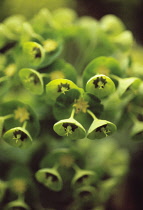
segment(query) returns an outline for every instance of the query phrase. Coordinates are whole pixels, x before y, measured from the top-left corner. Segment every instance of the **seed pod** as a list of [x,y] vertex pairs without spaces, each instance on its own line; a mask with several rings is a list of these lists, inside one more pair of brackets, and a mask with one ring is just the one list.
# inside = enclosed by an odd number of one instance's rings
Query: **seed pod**
[[105,120],[95,119],[91,125],[89,129],[87,134],[87,138],[88,138],[92,140],[96,139],[100,139],[106,137],[110,135],[116,131],[116,125],[110,122]]
[[88,80],[87,84],[86,85],[86,91],[96,96],[101,99],[102,98],[109,96],[109,95],[115,91],[115,86],[113,81],[108,77],[104,75],[96,75],[94,76]]
[[35,175],[35,176],[37,180],[48,188],[54,191],[59,191],[61,190],[63,186],[63,182],[61,177],[57,170],[54,168],[45,168],[38,170]]
[[29,145],[30,147],[32,143],[32,139],[30,135],[27,131],[27,130],[21,127],[17,127],[13,128],[4,133],[3,138],[6,142],[12,146],[24,149],[29,147]]
[[19,71],[19,76],[21,80],[21,81],[25,88],[29,90],[31,93],[35,94],[40,95],[42,94],[44,90],[44,86],[42,76],[35,70],[27,68],[24,68]]
[[69,119],[71,118],[67,119],[61,120],[54,124],[53,128],[56,133],[61,136],[68,136],[69,138],[76,139],[81,139],[85,137],[86,133],[85,129],[84,128],[79,122],[74,119]]

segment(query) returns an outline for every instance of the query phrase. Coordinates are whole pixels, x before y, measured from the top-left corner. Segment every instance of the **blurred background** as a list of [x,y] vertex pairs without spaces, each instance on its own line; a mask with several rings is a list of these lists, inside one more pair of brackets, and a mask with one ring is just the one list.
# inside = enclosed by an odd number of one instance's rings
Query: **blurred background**
[[89,15],[95,17],[96,19],[100,19],[103,15],[108,14],[114,14],[121,18],[122,20],[125,24],[127,28],[128,29],[132,31],[138,43],[143,44],[143,29],[142,25],[143,13],[143,1],[141,0],[57,0],[34,0],[28,1],[30,0],[0,0],[0,21],[1,21],[8,16],[18,13],[25,15],[28,18],[30,18],[41,9],[41,8],[46,7],[51,10],[61,7],[68,7],[72,8],[76,10],[79,16],[84,15]]

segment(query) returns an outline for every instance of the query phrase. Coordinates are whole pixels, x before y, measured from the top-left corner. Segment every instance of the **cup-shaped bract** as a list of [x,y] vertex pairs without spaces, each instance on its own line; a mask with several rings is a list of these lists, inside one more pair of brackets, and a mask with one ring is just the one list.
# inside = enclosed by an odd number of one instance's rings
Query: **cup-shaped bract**
[[0,109],[0,115],[1,117],[9,115],[13,115],[13,118],[6,119],[4,122],[3,130],[6,131],[12,128],[18,127],[22,127],[25,122],[26,124],[26,129],[30,134],[33,137],[31,138],[35,138],[39,133],[40,125],[39,126],[39,121],[37,115],[31,106],[29,106],[29,105],[17,100],[12,100],[1,104]]
[[22,200],[14,200],[16,201],[12,201],[8,203],[4,209],[5,210],[30,210],[30,207]]
[[62,59],[56,59],[50,66],[46,67],[47,72],[50,76],[49,77],[49,83],[51,80],[58,79],[65,79],[65,78],[70,80],[74,82],[74,84],[77,80],[77,73],[75,69],[71,64],[67,62]]
[[22,27],[25,20],[25,17],[21,15],[12,15],[14,16],[10,16],[3,21],[4,24],[7,29],[8,34],[7,35],[8,38],[12,40],[16,40],[16,42],[19,38],[22,32]]
[[76,196],[74,197],[85,201],[82,202],[89,200],[95,199],[96,195],[97,195],[97,191],[96,191],[95,187],[89,185],[83,186],[76,189],[74,195]]
[[135,77],[130,77],[128,78],[119,78],[118,80],[118,84],[117,91],[120,97],[129,92],[130,91],[133,93],[135,93],[138,89],[141,83],[141,80],[139,78]]
[[60,94],[67,94],[65,93],[71,89],[77,89],[79,90],[78,86],[70,80],[66,79],[56,79],[51,81],[46,85],[46,90],[47,96],[49,100],[49,104],[51,104],[55,103],[55,102],[57,98]]
[[92,140],[96,139],[100,139],[108,136],[113,134],[116,130],[116,125],[113,123],[112,123],[109,121],[97,119],[95,119],[92,123],[89,129],[87,134],[87,138],[91,139]]
[[40,65],[43,61],[45,57],[45,51],[41,44],[40,44],[36,42],[30,41],[26,41],[28,42],[24,42],[22,46],[23,54],[23,60],[24,60],[26,65],[28,65],[28,67],[32,67],[36,66],[35,67]]
[[42,168],[44,169],[40,169],[36,172],[35,176],[38,182],[42,183],[45,186],[50,189],[54,191],[58,191],[62,190],[63,184],[62,178],[61,177],[58,171],[54,168]]
[[136,141],[142,141],[143,139],[143,122],[138,120],[135,121],[130,133],[132,139]]
[[83,186],[90,185],[91,183],[96,181],[96,177],[95,172],[90,170],[86,170],[78,169],[75,174],[72,180],[72,183],[71,183],[74,188],[77,188]]
[[84,128],[79,122],[74,119],[68,118],[70,119],[67,119],[61,120],[54,124],[53,128],[56,133],[60,136],[66,136],[72,139],[82,139],[86,136],[86,132]]
[[110,76],[110,74],[120,75],[122,74],[122,70],[119,63],[115,58],[111,57],[104,56],[100,56],[98,57],[93,59],[86,67],[83,73],[83,85],[85,86],[87,81],[92,77],[97,74],[103,74],[107,76]]
[[122,21],[121,20],[121,19],[114,15],[110,14],[103,16],[100,21],[100,25],[102,29],[107,35],[112,36],[116,35],[120,33],[125,30],[125,27]]
[[41,77],[40,73],[33,69],[28,68],[24,68],[19,71],[19,76],[21,80],[22,83],[26,89],[27,89],[32,93],[37,95],[41,95],[42,94],[44,90],[44,86],[42,76]]
[[107,76],[100,74],[102,75],[96,75],[90,78],[86,84],[86,90],[87,92],[92,94],[101,99],[102,98],[106,97],[113,93],[115,90],[115,85],[113,81]]
[[114,37],[113,41],[117,47],[119,49],[124,52],[128,51],[129,50],[130,50],[133,45],[133,35],[131,31],[127,30],[125,31],[124,31],[118,35]]
[[51,35],[51,39],[50,37],[44,41],[42,42],[42,46],[44,50],[45,54],[45,57],[43,61],[40,65],[40,68],[43,68],[49,65],[61,54],[63,47],[63,42],[60,37],[59,39],[58,36],[54,35]]
[[27,131],[27,130],[21,127],[14,127],[16,128],[12,128],[4,133],[3,137],[4,141],[5,141],[12,146],[15,147],[23,149],[29,148],[30,147],[32,143],[32,139],[30,135]]

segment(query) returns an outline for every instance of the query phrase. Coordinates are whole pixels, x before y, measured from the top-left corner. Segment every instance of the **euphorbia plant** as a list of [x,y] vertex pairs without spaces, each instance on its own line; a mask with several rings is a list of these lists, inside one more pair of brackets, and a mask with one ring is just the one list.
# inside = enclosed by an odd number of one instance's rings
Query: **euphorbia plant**
[[[133,38],[132,34],[118,17],[111,15],[105,16],[98,21],[94,18],[85,16],[79,18],[75,10],[63,8],[51,12],[46,9],[41,9],[30,21],[22,16],[9,17],[0,24],[0,139],[0,201],[3,209],[70,209],[97,209],[104,206],[107,200],[114,191],[127,171],[128,159],[127,145],[123,152],[119,145],[122,138],[125,144],[129,138],[142,140],[142,101],[143,97],[142,90],[142,72],[137,69],[135,54],[136,44],[132,50]],[[17,177],[12,182],[9,176],[14,165],[21,165],[29,169],[31,176],[30,182],[25,170],[21,172],[26,175],[27,191],[22,193],[24,197],[13,198],[17,190],[23,189],[23,180],[19,174],[22,169],[16,171]],[[15,189],[11,183],[15,186],[20,183]],[[143,66],[140,62],[141,70]]]

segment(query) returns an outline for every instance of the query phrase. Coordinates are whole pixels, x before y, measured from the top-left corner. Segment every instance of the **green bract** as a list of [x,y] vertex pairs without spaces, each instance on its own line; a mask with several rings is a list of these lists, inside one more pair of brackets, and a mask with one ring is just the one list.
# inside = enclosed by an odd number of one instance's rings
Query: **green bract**
[[137,78],[137,77],[121,78],[118,77],[113,75],[112,78],[118,81],[117,93],[118,93],[120,97],[129,92],[136,93],[137,89],[138,90],[141,83],[141,79]]
[[108,136],[112,134],[116,131],[116,125],[108,121],[104,120],[95,119],[91,125],[89,129],[87,134],[87,138],[94,140],[95,139],[100,139]]
[[94,182],[96,181],[96,177],[94,171],[80,169],[79,167],[75,165],[75,168],[76,172],[72,180],[72,183],[71,183],[73,187],[77,188],[83,186],[91,184],[94,180]]
[[28,66],[29,67],[35,66],[34,67],[38,66],[43,62],[45,55],[45,51],[43,47],[41,46],[43,45],[41,45],[36,42],[28,41],[30,42],[24,42],[22,46],[23,50],[23,59]]
[[29,206],[23,201],[21,200],[14,200],[16,201],[12,201],[8,203],[4,209],[5,210],[16,210],[14,209],[23,210],[30,210]]
[[35,175],[36,179],[41,183],[50,189],[54,191],[60,191],[62,189],[63,185],[62,179],[60,175],[56,169],[52,168],[45,168],[38,170]]
[[37,116],[34,110],[28,105],[20,101],[14,100],[14,101],[12,100],[1,104],[0,109],[0,115],[2,120],[3,116],[5,118],[6,116],[13,115],[13,117],[11,118],[7,118],[4,122],[4,130],[6,131],[12,128],[17,127],[22,127],[25,122],[26,122],[26,129],[30,134],[32,137],[32,138],[37,136],[39,132],[39,121]]
[[30,92],[34,94],[41,95],[43,93],[44,89],[43,85],[44,87],[42,76],[35,70],[27,68],[24,68],[19,71],[19,76],[25,88],[29,90]]
[[130,135],[132,139],[138,141],[138,140],[142,140],[143,136],[143,122],[136,119],[135,119],[133,127],[132,126]]
[[60,54],[62,50],[62,42],[59,40],[53,39],[49,39],[47,40],[43,43],[43,47],[45,51],[45,58],[44,62],[40,65],[40,67],[44,67],[52,63]]
[[30,147],[32,143],[32,139],[29,133],[24,128],[20,127],[15,127],[17,128],[13,128],[4,133],[3,138],[6,142],[12,146],[24,149],[29,148],[29,145]]
[[95,187],[89,185],[83,186],[76,189],[75,194],[76,199],[77,197],[83,201],[86,201],[88,198],[88,200],[93,199],[95,200],[97,195],[97,191],[96,191]]
[[69,119],[71,118],[67,119],[61,120],[59,122],[55,123],[53,128],[56,133],[61,136],[68,136],[69,138],[76,139],[81,139],[85,137],[86,133],[86,132],[83,126],[77,121],[73,119]]
[[99,98],[103,98],[106,97],[111,94],[115,91],[115,87],[114,83],[110,78],[106,76],[101,74],[102,75],[96,75],[89,79],[87,83],[86,84],[86,91],[94,95]]
[[85,86],[87,81],[92,77],[97,74],[103,74],[107,76],[110,76],[110,74],[121,75],[122,73],[121,67],[120,66],[118,60],[116,60],[116,59],[112,57],[111,57],[102,56],[98,57],[94,59],[88,64],[83,73],[83,85]]
[[114,15],[110,14],[103,16],[100,21],[101,28],[102,28],[104,32],[106,32],[107,35],[112,36],[116,35],[122,32],[125,28],[125,27],[122,21],[121,20],[121,19]]
[[51,80],[58,79],[68,79],[74,82],[75,84],[77,80],[77,73],[75,69],[71,64],[67,62],[62,59],[58,59],[54,61],[50,66],[46,67],[45,72],[46,70],[49,75],[49,83]]
[[132,31],[125,30],[127,31],[124,31],[118,35],[114,37],[113,41],[116,45],[118,48],[119,49],[122,51],[126,51],[130,50],[133,44],[133,36],[131,32]]
[[53,80],[46,85],[46,89],[47,97],[49,101],[50,105],[51,104],[55,102],[57,97],[62,94],[67,94],[65,93],[71,89],[79,89],[77,85],[72,82],[71,80],[65,79],[56,79],[54,80]]

